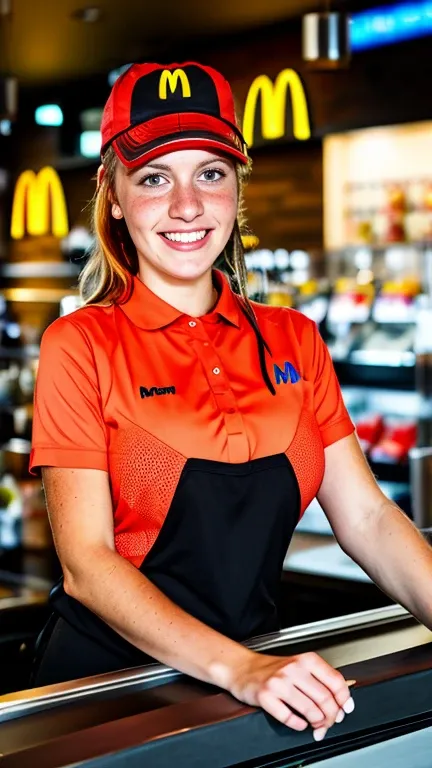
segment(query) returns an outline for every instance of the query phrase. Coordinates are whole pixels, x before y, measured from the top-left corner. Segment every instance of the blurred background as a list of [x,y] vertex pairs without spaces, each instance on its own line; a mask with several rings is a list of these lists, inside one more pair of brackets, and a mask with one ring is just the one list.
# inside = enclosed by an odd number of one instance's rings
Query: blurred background
[[[40,480],[28,476],[34,388],[41,335],[52,320],[78,308],[77,278],[91,243],[88,205],[94,193],[100,146],[100,118],[109,89],[130,61],[200,61],[221,70],[232,85],[254,168],[246,196],[251,236],[246,241],[250,296],[260,302],[296,308],[316,321],[330,349],[345,398],[372,469],[385,490],[422,529],[432,524],[432,108],[432,1],[395,2],[292,0],[221,0],[216,4],[191,1],[147,4],[133,0],[101,0],[94,5],[80,5],[79,0],[0,0],[0,640],[7,649],[8,674],[3,670],[2,685],[17,688],[37,630],[46,614],[46,592],[59,571],[53,548]],[[338,547],[319,504],[314,501],[301,522],[286,562],[281,598],[286,626],[383,604],[388,600]]]

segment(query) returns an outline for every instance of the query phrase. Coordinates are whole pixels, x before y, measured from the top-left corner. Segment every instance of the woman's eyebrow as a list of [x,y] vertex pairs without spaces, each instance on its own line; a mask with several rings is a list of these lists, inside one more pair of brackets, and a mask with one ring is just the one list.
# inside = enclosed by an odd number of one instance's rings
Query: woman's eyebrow
[[[135,168],[129,169],[128,168],[127,175],[130,176],[139,171],[144,173],[147,169],[156,170],[160,170],[168,172],[172,170],[172,167],[168,165],[160,163],[149,163],[139,169]],[[215,158],[203,161],[199,163],[196,167],[197,170],[201,168],[216,162],[226,164],[224,165],[230,166],[231,162],[224,158],[215,157]]]
[[135,175],[133,174],[138,173],[142,173],[149,169],[154,169],[159,170],[170,171],[171,170],[170,166],[162,164],[151,164],[147,164],[139,168],[132,168],[127,170],[127,176]]
[[231,161],[227,159],[220,157],[214,157],[213,159],[202,161],[202,162],[198,164],[197,169],[213,163],[222,163],[226,165],[231,165]]

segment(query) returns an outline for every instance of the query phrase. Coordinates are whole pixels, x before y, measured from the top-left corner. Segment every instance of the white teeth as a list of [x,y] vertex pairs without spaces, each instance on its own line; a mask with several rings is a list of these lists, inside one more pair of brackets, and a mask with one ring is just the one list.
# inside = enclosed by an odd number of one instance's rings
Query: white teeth
[[164,235],[168,240],[176,242],[189,243],[195,242],[200,240],[204,238],[206,234],[206,230],[199,231],[188,233],[164,233]]

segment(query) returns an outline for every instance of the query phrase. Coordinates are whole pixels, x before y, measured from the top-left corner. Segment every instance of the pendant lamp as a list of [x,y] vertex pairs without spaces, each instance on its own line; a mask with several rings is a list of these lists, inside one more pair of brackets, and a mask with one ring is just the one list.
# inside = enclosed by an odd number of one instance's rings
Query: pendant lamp
[[329,11],[325,12],[308,13],[304,16],[302,22],[302,51],[303,59],[312,67],[318,69],[328,69],[343,68],[349,65],[350,57],[350,41],[349,30],[350,20],[347,13]]

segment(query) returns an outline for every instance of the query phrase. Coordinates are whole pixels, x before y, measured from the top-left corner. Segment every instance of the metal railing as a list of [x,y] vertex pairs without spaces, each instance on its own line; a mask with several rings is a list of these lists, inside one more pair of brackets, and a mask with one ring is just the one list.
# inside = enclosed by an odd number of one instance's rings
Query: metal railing
[[[0,697],[0,722],[12,715],[22,715],[80,699],[127,688],[131,691],[144,685],[158,685],[168,683],[182,676],[181,672],[160,664],[154,664],[40,688],[11,693]],[[289,628],[276,633],[253,638],[243,644],[253,650],[262,652],[303,641],[327,637],[334,637],[359,629],[371,629],[407,619],[414,620],[404,608],[398,605],[391,605],[385,607],[347,615]]]

